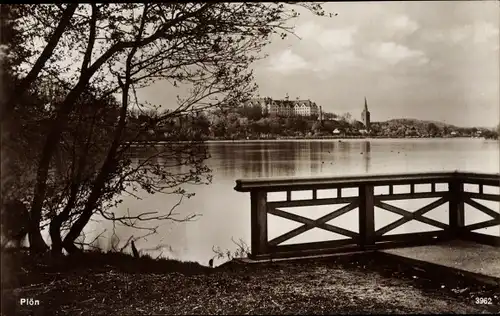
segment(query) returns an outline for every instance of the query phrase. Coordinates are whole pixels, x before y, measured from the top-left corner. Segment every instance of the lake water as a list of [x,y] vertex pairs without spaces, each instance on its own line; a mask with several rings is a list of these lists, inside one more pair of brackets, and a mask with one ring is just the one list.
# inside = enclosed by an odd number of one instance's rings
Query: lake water
[[[233,240],[242,240],[250,245],[250,202],[249,193],[234,192],[235,180],[242,178],[289,176],[334,176],[391,173],[404,173],[457,170],[490,173],[500,173],[499,142],[492,140],[455,138],[451,139],[413,139],[333,140],[219,142],[207,143],[211,157],[206,163],[213,171],[213,183],[209,185],[185,187],[197,195],[182,203],[175,211],[183,216],[193,213],[201,215],[194,221],[182,223],[164,222],[157,234],[138,241],[135,245],[143,251],[183,260],[197,261],[205,265],[214,255],[212,247],[233,250],[237,248]],[[142,193],[143,200],[138,200],[131,196],[123,196],[124,202],[116,209],[117,213],[154,211],[165,212],[177,201],[173,196],[157,194],[149,195]],[[269,239],[301,225],[282,219],[269,217]],[[357,232],[357,216],[354,211],[336,219],[335,225]],[[301,215],[315,219],[343,205],[318,208],[300,209]],[[376,229],[401,217],[376,208]],[[314,229],[296,241],[312,241],[325,238],[331,239],[330,232]],[[446,222],[448,203],[431,212],[428,217]],[[143,232],[124,227],[117,227],[116,231],[123,242],[131,235],[138,236]],[[106,228],[110,231],[111,226],[106,223],[92,223],[86,233],[91,235],[99,233]],[[389,204],[415,210],[433,200],[420,203],[394,201]],[[411,232],[419,229],[418,222],[413,221],[391,233]],[[477,211],[474,215],[466,216],[466,224],[487,219]],[[484,229],[484,233],[496,235],[500,234],[500,227]],[[498,203],[482,203],[498,211]],[[138,152],[136,159],[141,158]]]

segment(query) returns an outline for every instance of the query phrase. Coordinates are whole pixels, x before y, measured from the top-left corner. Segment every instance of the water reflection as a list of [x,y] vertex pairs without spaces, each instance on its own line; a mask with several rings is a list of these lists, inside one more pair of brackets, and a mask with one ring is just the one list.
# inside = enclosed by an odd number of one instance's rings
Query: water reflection
[[370,141],[366,141],[364,142],[363,143],[363,147],[362,145],[363,152],[362,152],[363,154],[365,166],[365,172],[368,173],[370,172],[370,168],[371,152],[371,145]]
[[[235,249],[235,244],[230,240],[242,238],[248,243],[250,239],[250,203],[249,194],[234,191],[235,180],[239,178],[247,178],[289,176],[337,176],[355,174],[421,172],[430,171],[457,170],[487,172],[499,172],[499,151],[498,142],[478,140],[402,140],[296,141],[207,143],[211,158],[205,162],[213,171],[213,183],[208,186],[184,186],[197,195],[184,201],[177,210],[177,214],[186,215],[194,212],[202,215],[196,222],[184,223],[162,223],[157,235],[151,236],[146,240],[138,241],[137,246],[141,249],[150,249],[162,244],[168,244],[171,248],[162,249],[163,255],[205,263],[213,256],[212,247],[218,246],[224,249]],[[124,201],[116,210],[117,214],[129,211],[155,211],[164,212],[177,202],[176,196],[159,194],[149,195],[144,192],[137,192],[144,200],[138,200],[129,196],[124,196]],[[134,158],[134,164],[143,161],[147,156],[142,149],[136,149],[129,154]],[[119,228],[120,240],[127,240],[130,235],[137,235],[137,231],[126,228]],[[109,223],[101,223],[88,229],[100,233],[104,227],[109,229]],[[158,157],[157,163],[169,163],[169,159]]]
[[306,176],[327,173],[333,175],[355,173],[369,173],[371,166],[371,141],[350,142],[346,141],[316,141],[306,142],[289,141],[279,143],[265,142],[209,144],[213,161],[216,165],[218,172],[225,177],[241,177],[245,178],[258,177],[293,176]]

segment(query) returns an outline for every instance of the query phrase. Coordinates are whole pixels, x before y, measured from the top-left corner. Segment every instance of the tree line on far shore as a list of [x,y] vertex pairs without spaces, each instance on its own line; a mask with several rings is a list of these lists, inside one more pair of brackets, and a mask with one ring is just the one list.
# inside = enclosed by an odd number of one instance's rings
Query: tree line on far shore
[[[498,138],[499,130],[473,127],[459,127],[443,123],[418,120],[414,119],[394,119],[382,122],[372,122],[368,131],[363,123],[352,118],[351,113],[338,114],[326,112],[322,114],[323,120],[319,120],[317,115],[305,116],[293,116],[287,117],[270,115],[262,111],[258,105],[249,107],[241,107],[231,110],[222,110],[202,111],[183,116],[179,116],[155,126],[141,133],[140,140],[168,140],[172,141],[194,139],[198,140],[251,139],[272,139],[282,137],[290,137],[303,138],[336,136],[341,137],[388,137],[392,138],[413,137],[471,137]],[[156,111],[134,112],[130,117],[131,123],[129,127],[140,126],[152,121],[159,115]]]

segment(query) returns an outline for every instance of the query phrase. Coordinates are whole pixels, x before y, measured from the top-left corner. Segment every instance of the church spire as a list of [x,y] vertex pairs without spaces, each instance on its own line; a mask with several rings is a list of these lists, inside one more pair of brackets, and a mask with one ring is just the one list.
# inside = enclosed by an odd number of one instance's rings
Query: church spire
[[368,108],[366,96],[364,98],[365,103],[364,105],[364,109],[361,114],[363,124],[364,124],[367,131],[371,130],[370,129],[370,113],[368,110]]

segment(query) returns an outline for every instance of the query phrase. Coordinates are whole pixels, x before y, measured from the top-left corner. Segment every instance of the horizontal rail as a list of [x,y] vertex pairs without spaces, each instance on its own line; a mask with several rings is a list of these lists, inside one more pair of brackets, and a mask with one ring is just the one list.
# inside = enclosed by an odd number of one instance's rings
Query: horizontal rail
[[357,237],[350,239],[343,239],[328,241],[314,242],[298,244],[282,245],[268,247],[273,252],[285,252],[292,251],[311,250],[327,248],[334,248],[340,246],[350,245],[358,243]]
[[483,199],[482,200],[496,201],[500,200],[500,195],[480,193],[464,192],[463,195],[464,198]]
[[461,181],[465,183],[478,184],[488,185],[495,186],[499,186],[500,184],[500,174],[484,174],[465,172],[457,172],[456,177]]
[[295,207],[310,206],[331,205],[349,203],[356,202],[358,199],[358,197],[347,197],[345,198],[330,198],[307,200],[291,200],[283,201],[267,202],[268,206],[273,207]]
[[450,194],[446,191],[443,191],[439,192],[421,192],[417,193],[397,194],[390,194],[384,195],[386,194],[375,195],[379,201],[389,201],[402,200],[415,199],[434,198],[438,198],[449,195]]
[[421,238],[432,238],[436,237],[437,238],[446,236],[446,232],[445,232],[441,230],[437,230],[435,231],[421,232],[417,233],[395,234],[381,236],[378,240],[379,241],[400,241],[417,240]]
[[[500,202],[500,194],[492,194],[485,190],[485,186],[500,187],[500,174],[480,174],[454,171],[454,172],[332,177],[308,178],[270,178],[237,180],[235,190],[241,192],[250,192],[251,199],[252,237],[251,256],[255,258],[265,256],[273,256],[285,257],[295,255],[342,251],[340,249],[369,250],[408,244],[431,243],[443,239],[463,238],[498,245],[499,238],[484,235],[471,231],[498,225],[500,221],[500,213],[482,204],[480,200],[496,201]],[[347,239],[288,244],[283,243],[312,229],[319,229],[340,235]],[[313,219],[286,211],[281,208],[347,204],[317,219]],[[269,214],[299,223],[299,226],[268,241],[268,222],[267,218]],[[357,209],[359,233],[337,226],[331,220]],[[433,231],[401,234],[391,234],[390,232],[410,221],[417,221],[432,226]],[[432,202],[412,211],[386,203],[401,200],[428,199],[437,198]],[[471,225],[465,225],[465,204],[489,216],[491,218]],[[382,209],[403,217],[375,230],[375,217],[380,212],[374,208]],[[425,214],[447,203],[448,224],[426,217]],[[268,201],[268,192],[283,192],[287,197],[278,200]],[[310,191],[309,199],[293,199],[293,191]],[[320,197],[318,190],[331,190],[337,197]],[[479,193],[464,191],[465,184],[477,185]],[[358,193],[348,192],[349,196],[342,196],[343,190],[354,188]],[[388,193],[378,193],[378,187],[388,187]],[[405,193],[395,192],[398,186],[406,186]],[[417,187],[418,184],[426,185],[426,188]],[[307,208],[301,211],[304,215],[308,212]]]
[[500,185],[500,174],[483,174],[454,171],[456,172],[449,172],[417,173],[409,174],[396,174],[392,175],[388,174],[333,177],[292,177],[270,178],[246,179],[240,179],[236,180],[236,185],[234,189],[239,192],[248,192],[254,190],[262,190],[268,192],[273,192],[291,190],[306,190],[341,187],[343,188],[356,187],[362,184],[368,184],[380,186],[394,184],[422,184],[446,182],[454,180],[468,181],[490,185]]

